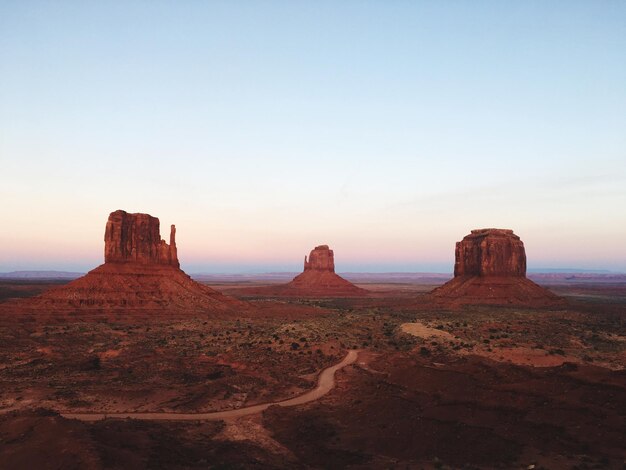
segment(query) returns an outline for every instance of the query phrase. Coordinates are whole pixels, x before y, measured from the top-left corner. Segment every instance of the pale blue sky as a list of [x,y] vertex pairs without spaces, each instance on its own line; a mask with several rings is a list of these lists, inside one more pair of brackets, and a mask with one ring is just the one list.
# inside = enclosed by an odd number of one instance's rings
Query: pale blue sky
[[454,243],[474,228],[493,226],[513,229],[525,240],[530,267],[572,267],[626,270],[626,2],[620,1],[472,1],[218,2],[92,1],[4,1],[0,3],[0,269],[87,269],[101,263],[103,228],[109,211],[147,212],[177,226],[182,266],[190,272],[296,270],[311,247],[325,242],[335,249],[339,271],[451,271]]

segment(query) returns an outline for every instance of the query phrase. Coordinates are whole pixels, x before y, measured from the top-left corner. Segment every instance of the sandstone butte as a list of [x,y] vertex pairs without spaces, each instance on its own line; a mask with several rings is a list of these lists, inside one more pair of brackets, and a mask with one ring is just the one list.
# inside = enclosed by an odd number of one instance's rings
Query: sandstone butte
[[169,244],[161,239],[159,219],[146,214],[137,213],[133,214],[118,210],[109,215],[105,231],[104,263],[81,277],[64,286],[47,291],[37,297],[19,302],[24,308],[59,310],[90,310],[112,311],[145,310],[198,311],[226,311],[246,303],[224,295],[206,286],[194,281],[180,269],[175,238],[176,232],[175,225],[171,226]]
[[304,262],[304,269],[302,273],[295,277],[292,281],[284,286],[288,289],[300,293],[325,296],[332,295],[342,296],[351,295],[362,295],[367,294],[367,290],[358,287],[335,273],[334,256],[334,252],[330,249],[328,245],[321,245],[315,247],[310,253],[308,259],[305,255]]
[[503,305],[537,307],[550,307],[563,305],[565,301],[553,293],[526,278],[526,256],[523,242],[512,230],[487,228],[474,230],[461,241],[456,243],[454,273],[454,278],[442,286],[431,292],[431,298],[440,303],[448,304],[452,306],[485,304],[490,305]]
[[310,252],[309,256],[304,258],[304,271],[287,284],[260,287],[250,287],[242,288],[231,291],[246,296],[307,297],[351,297],[368,295],[369,291],[358,287],[335,273],[334,252],[326,245],[321,245],[316,247]]

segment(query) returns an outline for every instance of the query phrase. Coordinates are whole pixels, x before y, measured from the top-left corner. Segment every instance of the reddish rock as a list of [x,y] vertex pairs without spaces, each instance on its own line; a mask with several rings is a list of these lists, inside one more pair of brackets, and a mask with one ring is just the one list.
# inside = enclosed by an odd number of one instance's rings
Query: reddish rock
[[465,236],[462,241],[456,243],[454,276],[511,276],[526,277],[526,257],[523,242],[512,230],[500,229],[481,229],[479,230],[472,230],[470,235]]
[[368,291],[358,287],[335,273],[334,252],[326,245],[321,245],[316,247],[310,252],[309,256],[304,258],[304,270],[289,283],[275,286],[243,288],[231,291],[240,295],[280,297],[350,297],[367,295]]
[[169,246],[160,236],[160,223],[158,218],[145,214],[138,213],[130,214],[122,210],[117,210],[109,215],[105,232],[105,263],[125,263],[130,262],[142,264],[158,264],[179,267],[175,239],[176,230],[174,225],[171,226]]
[[311,271],[322,271],[335,272],[334,259],[334,255],[333,251],[329,249],[328,245],[321,245],[314,248],[310,253],[308,261],[306,255],[304,259],[304,272]]
[[473,231],[456,244],[455,257],[454,278],[431,293],[431,297],[437,301],[454,306],[476,304],[509,305],[536,307],[558,306],[564,304],[564,300],[526,278],[526,256],[523,242],[512,230],[487,228]]
[[241,310],[246,304],[194,281],[179,268],[175,238],[175,225],[171,226],[169,244],[160,238],[159,219],[146,214],[131,214],[119,210],[110,214],[105,231],[105,263],[79,278],[64,286],[52,289],[35,298],[25,300],[21,305],[25,310],[72,311],[94,310],[106,312],[113,311],[145,311],[160,310],[186,312],[205,312],[228,311],[236,307]]
[[303,273],[295,277],[291,282],[286,285],[287,290],[291,290],[293,295],[336,296],[341,296],[364,295],[367,291],[358,287],[335,273],[334,256],[334,252],[326,245],[321,245],[314,248],[310,253],[308,258],[305,256]]

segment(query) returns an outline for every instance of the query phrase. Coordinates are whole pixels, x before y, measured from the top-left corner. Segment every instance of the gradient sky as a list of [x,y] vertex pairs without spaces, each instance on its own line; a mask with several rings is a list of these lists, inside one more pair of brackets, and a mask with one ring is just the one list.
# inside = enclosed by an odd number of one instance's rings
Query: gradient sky
[[622,1],[293,1],[3,1],[0,5],[0,272],[21,269],[89,270],[103,261],[103,233],[109,211],[147,212],[161,219],[163,237],[175,222],[182,267],[189,272],[263,272],[301,269],[302,259],[314,245],[326,243],[334,249],[338,271],[452,271],[454,243],[475,227],[513,228],[525,243],[530,267],[626,270],[626,2]]

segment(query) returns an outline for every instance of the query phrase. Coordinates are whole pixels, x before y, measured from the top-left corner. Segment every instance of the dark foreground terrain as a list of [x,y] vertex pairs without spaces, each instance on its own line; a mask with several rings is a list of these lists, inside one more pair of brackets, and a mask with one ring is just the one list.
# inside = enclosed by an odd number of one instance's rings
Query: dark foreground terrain
[[[344,299],[287,299],[247,298],[256,308],[236,317],[135,314],[59,314],[49,311],[34,315],[0,314],[0,468],[522,468],[625,468],[626,449],[626,284],[557,283],[549,288],[568,299],[570,305],[552,311],[489,307],[466,307],[452,311],[430,305],[423,297],[424,286],[407,282],[398,287],[378,281],[376,285],[360,284],[377,292],[369,297]],[[360,349],[358,361],[337,373],[337,387],[316,402],[290,408],[274,406],[259,414],[222,421],[199,422],[108,420],[89,423],[61,418],[59,411],[149,412],[197,412],[230,409],[292,397],[314,387],[318,371],[342,359],[348,349]],[[12,291],[37,293],[44,287],[27,283],[9,285]],[[236,285],[222,285],[223,290],[237,291]]]

